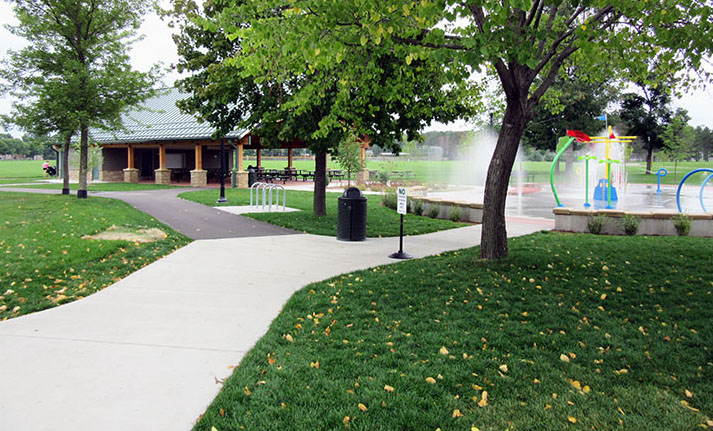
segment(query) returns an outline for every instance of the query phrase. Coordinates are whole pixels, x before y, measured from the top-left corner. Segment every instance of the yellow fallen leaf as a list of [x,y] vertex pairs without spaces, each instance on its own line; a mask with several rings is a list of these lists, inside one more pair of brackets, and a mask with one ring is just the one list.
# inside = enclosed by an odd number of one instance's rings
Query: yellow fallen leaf
[[601,300],[605,300],[607,296],[607,294],[602,294],[600,297]]
[[700,412],[700,410],[689,405],[687,401],[685,400],[681,400],[680,403],[685,407],[695,412]]
[[695,395],[694,394],[688,390],[685,390],[684,392],[686,396],[686,397],[691,398]]
[[439,353],[442,355],[448,355],[449,353],[448,349],[444,346],[440,348]]
[[349,426],[348,425],[350,421],[350,417],[349,416],[345,416],[343,419],[343,422],[345,426]]
[[368,409],[363,403],[359,403],[358,406],[359,410],[363,411],[361,412],[366,412]]
[[218,431],[216,427],[214,426],[212,426],[211,429],[211,431]]
[[710,426],[708,427],[713,427],[713,420],[707,420],[706,423],[706,425]]
[[563,362],[570,362],[570,358],[566,355],[565,354],[561,354],[560,356],[560,360]]
[[480,431],[480,429],[478,427],[474,426],[472,426],[471,429],[471,431]]
[[539,379],[535,378],[533,381],[533,383],[537,384],[541,383]]
[[438,374],[437,377],[437,379],[442,380],[443,378],[444,377],[440,374]]
[[546,404],[544,408],[544,410],[547,410],[552,409],[552,406],[548,404]]
[[293,337],[289,334],[286,334],[284,338],[289,342],[294,342],[294,341]]
[[268,359],[268,363],[271,365],[275,363],[277,361],[274,358],[270,357]]
[[581,390],[581,383],[579,381],[573,380],[569,380],[570,384],[575,388],[579,390]]
[[615,370],[614,373],[618,375],[622,374],[626,374],[628,373],[628,369],[621,369],[619,370]]
[[462,356],[463,359],[467,359],[468,357],[467,353],[463,353]]
[[487,400],[488,396],[488,392],[487,391],[483,391],[481,396],[481,400],[478,402],[478,406],[480,407],[484,407],[488,405],[488,401]]
[[427,380],[425,381],[431,384],[435,384],[436,382],[436,380],[432,377],[428,377],[424,380]]
[[319,361],[315,361],[317,362],[311,362],[310,365],[311,368],[315,368],[319,369],[320,368],[320,364]]
[[220,408],[219,411],[219,413],[221,417],[225,417],[226,412],[225,411],[223,408]]
[[394,388],[392,386],[386,385],[385,384],[384,389],[385,391],[389,392],[393,392],[394,390]]
[[586,394],[588,394],[590,391],[591,390],[589,386],[587,385],[585,385],[582,389],[582,391]]
[[473,383],[472,388],[479,391],[483,389],[482,387],[476,384],[474,384]]
[[249,395],[253,394],[252,393],[248,386],[245,386],[244,391],[245,394],[249,396]]
[[567,418],[569,422],[575,424],[577,423],[577,419],[576,418],[572,416],[568,416],[568,418]]
[[500,364],[499,368],[502,372],[507,373],[508,371],[508,366],[505,364],[501,365]]

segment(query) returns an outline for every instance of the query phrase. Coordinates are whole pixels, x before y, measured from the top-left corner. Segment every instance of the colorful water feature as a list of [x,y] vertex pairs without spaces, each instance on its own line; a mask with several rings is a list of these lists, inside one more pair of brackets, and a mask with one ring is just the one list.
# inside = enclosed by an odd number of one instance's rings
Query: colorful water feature
[[[590,137],[581,131],[567,130],[567,136],[560,138],[557,149],[557,153],[553,161],[550,171],[550,183],[558,208],[563,206],[557,194],[554,183],[554,171],[561,156],[575,140],[588,145],[586,154],[577,159],[585,161],[585,207],[590,207],[589,196],[590,161],[596,160],[605,165],[604,178],[599,177],[594,190],[593,199],[595,203],[595,207],[614,208],[618,199],[617,189],[614,185],[612,165],[620,164],[620,161],[612,157],[612,149],[614,144],[623,148],[622,154],[625,154],[625,146],[637,137],[629,136],[616,137],[609,125],[607,136]],[[620,186],[625,177],[625,173],[618,169],[616,177]],[[603,154],[597,153],[601,148],[605,149]]]

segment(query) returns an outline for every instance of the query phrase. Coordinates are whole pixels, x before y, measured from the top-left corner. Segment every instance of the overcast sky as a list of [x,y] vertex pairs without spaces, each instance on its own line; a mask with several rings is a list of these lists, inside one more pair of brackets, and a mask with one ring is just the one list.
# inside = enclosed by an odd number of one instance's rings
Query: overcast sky
[[[147,71],[154,63],[161,62],[167,67],[177,61],[176,49],[171,38],[171,29],[154,14],[149,14],[139,32],[145,36],[144,40],[137,43],[132,50],[132,64],[136,70]],[[702,125],[713,128],[713,93],[710,88],[706,90],[700,90],[692,94],[688,94],[674,103],[675,106],[687,109],[692,119],[690,123],[695,126]],[[0,57],[4,57],[8,49],[20,49],[24,42],[11,34],[5,29],[5,25],[15,23],[14,17],[10,3],[0,1],[0,45]],[[468,125],[462,122],[447,125],[437,124],[427,130],[460,130],[469,129]],[[12,102],[9,98],[0,96],[0,114],[5,114],[10,111]],[[164,84],[168,86],[172,85],[178,75],[174,72],[169,72],[164,78]],[[9,131],[15,136],[20,136],[23,132],[14,130]]]

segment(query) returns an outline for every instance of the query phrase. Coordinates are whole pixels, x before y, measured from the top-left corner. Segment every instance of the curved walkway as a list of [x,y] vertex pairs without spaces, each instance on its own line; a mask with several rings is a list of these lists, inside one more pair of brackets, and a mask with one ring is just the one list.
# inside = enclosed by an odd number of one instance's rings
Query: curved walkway
[[[144,268],[100,292],[76,302],[0,323],[0,428],[30,430],[189,430],[220,389],[219,380],[228,376],[244,355],[265,332],[288,298],[306,284],[346,272],[395,262],[386,256],[398,248],[398,238],[370,239],[364,242],[341,242],[332,237],[302,234],[199,240]],[[404,239],[404,250],[417,257],[478,245],[481,226],[472,226]],[[518,236],[549,227],[549,221],[526,219],[508,219],[509,236]]]

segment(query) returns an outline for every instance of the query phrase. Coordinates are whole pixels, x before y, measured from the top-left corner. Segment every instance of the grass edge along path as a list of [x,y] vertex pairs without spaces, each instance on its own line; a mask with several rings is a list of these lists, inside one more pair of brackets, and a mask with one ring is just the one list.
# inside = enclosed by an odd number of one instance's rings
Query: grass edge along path
[[[313,208],[313,192],[287,190],[287,206],[301,210],[297,212],[249,213],[244,216],[301,232],[327,236],[335,236],[337,231],[338,198],[342,193],[327,193],[326,200],[327,215],[323,217],[315,217],[312,212]],[[380,205],[381,195],[364,195],[367,199],[367,237],[391,237],[398,236],[400,226],[399,215],[393,210],[384,207]],[[249,189],[226,189],[225,194],[228,202],[221,204],[216,203],[217,192],[213,190],[206,190],[180,193],[178,197],[210,206],[231,206],[250,205]],[[456,223],[449,220],[433,219],[423,216],[408,214],[404,217],[404,235],[417,235],[466,226],[462,223]]]
[[[147,190],[170,189],[185,187],[188,186],[167,185],[147,183],[136,183],[114,182],[107,182],[103,183],[88,183],[87,187],[89,192],[96,191],[140,191]],[[63,184],[59,183],[39,183],[35,184],[15,185],[7,187],[14,188],[30,188],[37,189],[60,190],[63,188]],[[70,190],[76,191],[78,187],[78,183],[70,183]]]
[[[67,303],[95,293],[190,242],[188,238],[121,201],[98,197],[82,200],[67,196],[6,192],[0,192],[0,321]],[[150,243],[109,240],[88,240],[80,237],[104,231],[113,225],[135,230],[146,228],[158,228],[167,234],[165,239]]]
[[338,276],[303,288],[290,298],[268,331],[246,355],[195,427],[196,431],[258,429],[327,430],[607,430],[688,430],[713,428],[713,306],[712,242],[708,239],[684,237],[625,237],[540,233],[510,240],[510,257],[494,263],[477,261],[478,247]]

